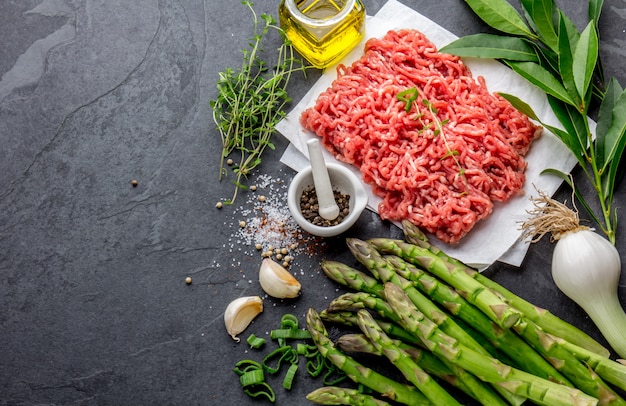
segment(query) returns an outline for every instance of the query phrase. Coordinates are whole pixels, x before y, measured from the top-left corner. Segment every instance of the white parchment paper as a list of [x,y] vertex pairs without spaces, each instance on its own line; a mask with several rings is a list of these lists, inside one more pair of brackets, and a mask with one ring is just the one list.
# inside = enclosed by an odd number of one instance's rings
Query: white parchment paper
[[[504,203],[496,203],[491,216],[477,224],[457,245],[446,244],[431,236],[431,241],[449,254],[480,269],[486,268],[497,260],[517,266],[521,265],[528,248],[528,242],[520,241],[521,231],[518,224],[527,218],[527,210],[532,207],[529,197],[537,195],[535,187],[552,195],[562,182],[556,176],[540,175],[540,171],[551,167],[568,173],[575,165],[576,160],[563,144],[545,129],[542,136],[534,142],[526,158],[528,165],[523,195],[516,196]],[[364,42],[369,38],[384,36],[391,29],[413,28],[422,31],[439,49],[458,37],[422,15],[395,0],[389,0],[375,16],[368,16],[366,24],[366,39],[340,62],[348,66],[362,55]],[[490,92],[501,92],[515,95],[529,104],[543,122],[557,127],[561,127],[549,106],[545,94],[499,62],[492,60],[463,58],[474,77],[483,76]],[[298,172],[308,165],[306,141],[316,135],[302,128],[299,122],[300,115],[307,108],[313,106],[318,95],[329,87],[336,76],[336,70],[330,67],[326,71],[303,98],[277,126],[278,131],[291,142],[280,161]],[[376,211],[380,199],[372,193],[370,186],[365,185],[370,195],[368,209]],[[338,162],[325,150],[326,162]],[[358,168],[350,167],[355,173],[359,174]]]

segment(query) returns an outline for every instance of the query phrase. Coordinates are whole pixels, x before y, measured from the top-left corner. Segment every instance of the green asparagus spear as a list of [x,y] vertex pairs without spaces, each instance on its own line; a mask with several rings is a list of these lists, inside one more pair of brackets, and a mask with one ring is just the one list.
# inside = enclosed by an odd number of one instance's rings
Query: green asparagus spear
[[340,284],[351,288],[357,291],[370,293],[380,297],[382,297],[382,293],[383,287],[378,280],[366,274],[340,262],[327,260],[322,260],[321,267],[324,273],[332,280]]
[[[599,377],[621,389],[626,391],[626,369],[620,364],[609,359],[609,351],[595,340],[582,331],[554,315],[547,310],[539,308],[519,297],[485,276],[471,269],[459,261],[450,257],[437,247],[432,246],[425,235],[415,226],[409,222],[403,222],[404,233],[407,241],[425,248],[443,258],[460,266],[467,267],[467,273],[472,275],[487,287],[501,295],[506,300],[519,310],[523,312],[526,319],[535,324],[546,333],[550,333],[554,341],[558,342],[560,346],[580,360],[591,366]],[[534,332],[537,337],[545,336],[540,332]],[[551,359],[559,359],[549,355],[545,355]]]
[[546,333],[531,321],[523,318],[512,328],[519,334],[533,347],[544,354],[556,368],[564,375],[579,389],[586,393],[599,399],[602,405],[615,405],[626,406],[626,401],[622,398],[611,388],[594,372],[576,358],[572,353],[567,350],[556,340],[551,335]]
[[[473,375],[453,365],[449,365],[445,362],[439,359],[429,352],[415,347],[398,340],[394,340],[395,344],[410,356],[412,360],[430,374],[435,376],[443,380],[452,385],[486,406],[503,406],[507,405],[492,389]],[[377,355],[384,355],[375,348],[368,338],[361,334],[345,334],[337,340],[336,345],[344,351],[349,352],[360,352]],[[381,320],[376,321],[381,326]]]
[[610,351],[584,332],[576,327],[561,319],[547,310],[534,305],[511,292],[499,284],[478,272],[474,271],[473,278],[487,288],[497,293],[515,308],[524,313],[526,318],[536,324],[549,333],[562,338],[581,347],[585,348],[607,358],[609,357]]
[[[414,289],[409,282],[396,275],[394,271],[375,249],[368,244],[356,239],[350,239],[348,244],[356,258],[368,268],[377,277],[384,280],[392,280],[397,284],[407,289],[412,301],[424,312],[430,316],[449,334],[459,339],[474,349],[487,355],[488,353],[467,331],[461,328],[427,298]],[[366,276],[362,273],[339,263],[327,263],[323,270],[335,280],[345,282],[350,281],[351,286],[367,286],[367,290],[378,294],[382,288],[382,285],[376,285],[369,279],[365,282],[360,282],[358,278]],[[377,303],[375,298],[371,297],[360,305],[374,310],[384,317],[394,320],[394,315],[390,313],[386,304]],[[328,310],[335,311],[353,308],[358,304],[346,302],[352,300],[358,297],[348,295],[330,305]],[[512,405],[519,405],[523,403],[524,399],[498,387],[494,388]],[[366,298],[363,294],[360,298]]]
[[[489,321],[481,312],[469,306],[462,306],[462,302],[459,297],[453,306],[448,306],[449,310],[471,325],[479,328],[492,342],[505,341],[501,347],[515,361],[527,366],[534,356],[537,364],[541,361],[539,370],[522,368],[524,370],[547,379],[557,378],[558,382],[572,386],[571,382],[582,391],[601,400],[603,404],[619,405],[626,406],[626,402],[599,377],[579,361],[573,354],[566,350],[536,325],[522,317],[513,328],[524,340],[519,339],[508,329],[495,330]],[[437,292],[436,288],[440,284],[432,278],[425,283],[434,299],[435,293],[446,293],[442,290]],[[552,363],[552,369],[539,357],[535,351],[541,354]],[[450,289],[445,300],[451,303],[454,298],[454,292]],[[414,270],[413,276],[420,270]]]
[[497,326],[481,311],[469,303],[449,286],[396,256],[386,256],[385,259],[394,266],[398,273],[410,280],[422,291],[429,295],[433,300],[447,308],[451,313],[477,330],[497,348],[503,352],[519,367],[529,373],[567,385],[573,386],[564,376],[526,342],[509,329],[503,329]]
[[314,403],[321,405],[339,405],[362,406],[390,406],[389,403],[375,398],[369,395],[360,393],[355,389],[350,389],[333,386],[327,386],[314,390],[305,397]]
[[330,312],[337,312],[363,309],[368,308],[374,311],[384,318],[388,319],[395,322],[399,320],[398,318],[389,305],[382,299],[371,294],[363,292],[350,292],[341,295],[331,301],[327,309]]
[[354,381],[362,384],[368,387],[393,401],[408,405],[430,405],[431,403],[425,396],[416,389],[397,382],[378,373],[362,365],[353,359],[337,349],[328,337],[327,332],[319,315],[315,309],[310,308],[307,313],[307,328],[311,334],[312,339],[322,355],[328,359],[338,368],[345,372],[347,376]]
[[[387,334],[400,340],[406,343],[417,345],[421,345],[421,341],[412,334],[403,329],[395,323],[379,320],[378,322],[381,327]],[[328,322],[342,324],[346,326],[357,327],[356,316],[353,312],[345,311],[331,312],[326,309],[319,313],[321,319]]]
[[431,246],[434,253],[439,254],[440,249],[431,245],[429,240],[425,233],[418,227],[411,222],[407,220],[402,220],[402,227],[403,233],[407,242],[416,245],[420,246],[424,248],[431,249]]
[[461,405],[427,373],[414,362],[411,357],[395,345],[393,341],[383,332],[369,312],[361,309],[357,314],[358,323],[361,329],[370,340],[374,346],[388,358],[402,373],[407,380],[412,383],[435,405]]
[[427,270],[453,287],[471,303],[479,308],[493,321],[502,328],[509,328],[519,320],[520,313],[507,304],[499,297],[476,280],[470,275],[466,273],[464,268],[447,262],[427,249],[408,243],[384,238],[375,238],[368,241],[382,254],[393,254],[402,258]]
[[581,330],[556,316],[547,310],[538,307],[528,302],[482,274],[464,264],[460,261],[447,255],[444,251],[432,245],[425,234],[416,226],[408,221],[403,221],[402,224],[405,237],[409,243],[413,244],[428,250],[435,255],[452,264],[465,270],[466,273],[488,288],[498,293],[502,297],[512,306],[525,314],[526,318],[532,321],[539,326],[545,331],[562,338],[580,347],[585,348],[600,355],[608,358],[610,354],[609,350],[603,346],[594,339]]
[[524,396],[538,404],[554,406],[579,405],[598,405],[598,399],[588,395],[579,390],[546,380],[504,364],[496,359],[479,354],[463,345],[453,338],[442,333],[434,324],[418,311],[402,290],[393,284],[387,283],[385,287],[385,295],[390,305],[402,320],[403,327],[418,334],[426,346],[438,356],[444,358],[488,382],[495,383],[517,394]]
[[562,347],[570,352],[582,362],[583,362],[590,367],[605,381],[616,386],[616,387],[626,391],[626,364],[623,364],[602,356],[594,352],[571,343],[559,337],[553,336],[553,339],[560,343]]
[[[396,339],[393,343],[404,351],[423,369],[428,373],[447,381],[453,381],[454,372],[441,361],[429,352],[406,344],[401,341]],[[335,343],[336,347],[347,353],[362,353],[383,356],[383,352],[373,345],[369,338],[364,333],[353,333],[349,334],[345,334],[338,338]],[[375,322],[380,325],[380,319]]]

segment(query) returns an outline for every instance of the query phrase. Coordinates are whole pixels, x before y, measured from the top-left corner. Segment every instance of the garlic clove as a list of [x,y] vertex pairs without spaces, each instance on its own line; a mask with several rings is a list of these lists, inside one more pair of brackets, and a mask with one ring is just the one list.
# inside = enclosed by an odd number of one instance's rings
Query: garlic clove
[[262,289],[269,295],[276,298],[293,298],[299,296],[301,289],[301,285],[296,278],[281,265],[269,258],[265,258],[261,264],[259,274],[259,279]]
[[235,341],[239,342],[241,340],[236,336],[241,333],[247,328],[254,318],[260,314],[263,310],[263,300],[258,296],[247,296],[243,297],[240,297],[230,302],[225,311],[224,316],[224,320],[227,332]]

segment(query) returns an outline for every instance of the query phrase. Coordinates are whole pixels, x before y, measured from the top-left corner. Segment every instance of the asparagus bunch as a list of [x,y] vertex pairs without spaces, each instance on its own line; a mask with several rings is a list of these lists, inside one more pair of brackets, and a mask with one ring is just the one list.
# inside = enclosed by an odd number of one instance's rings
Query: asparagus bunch
[[[608,358],[610,353],[605,347],[581,330],[559,318],[551,313],[546,309],[540,308],[532,304],[459,261],[451,257],[438,248],[430,244],[426,235],[416,226],[408,221],[402,221],[403,229],[407,242],[428,250],[435,255],[439,256],[447,262],[458,267],[471,276],[487,288],[497,293],[512,306],[522,312],[527,319],[531,320],[547,332],[553,334],[588,350]],[[415,261],[420,262],[416,257]]]
[[[595,396],[599,397],[601,393],[610,393],[614,391],[576,357],[574,353],[566,349],[565,340],[558,341],[552,336],[546,333],[537,325],[523,316],[513,328],[519,336],[509,329],[496,329],[481,312],[467,304],[464,299],[449,288],[437,282],[434,278],[430,278],[418,269],[402,262],[400,258],[391,258],[399,269],[405,269],[410,272],[407,276],[411,279],[421,280],[424,286],[429,287],[432,297],[439,302],[446,305],[451,312],[469,324],[479,328],[486,338],[503,351],[520,365],[524,365],[524,369],[536,375],[571,386],[570,380],[577,387]],[[549,364],[546,359],[553,360],[553,365]],[[571,377],[569,381],[565,376]]]
[[370,313],[364,310],[360,310],[357,315],[358,324],[377,350],[387,357],[402,373],[408,381],[412,383],[432,402],[437,405],[441,405],[460,406],[460,404],[447,392],[427,373],[413,361],[409,355],[398,347],[383,331],[378,325]]
[[[477,378],[473,375],[445,361],[439,359],[427,350],[421,349],[407,344],[399,340],[394,340],[396,346],[410,356],[413,361],[415,362],[429,374],[454,387],[460,390],[476,400],[481,401],[485,404],[496,406],[505,406],[509,404],[505,401],[492,390],[488,385]],[[384,355],[381,351],[373,345],[365,335],[351,334],[345,334],[337,340],[338,347],[347,352],[359,352],[378,355]],[[385,331],[384,323],[376,319],[376,323]]]
[[401,317],[403,327],[420,337],[426,346],[437,356],[444,358],[486,381],[497,383],[513,393],[527,397],[537,403],[544,405],[594,405],[598,403],[597,399],[587,395],[578,390],[546,380],[507,365],[494,358],[485,357],[460,343],[453,338],[440,331],[433,322],[429,320],[414,307],[404,293],[396,286],[392,284],[385,284],[385,294],[390,304]]
[[[307,319],[314,342],[329,359],[355,381],[398,403],[405,404],[457,404],[444,388],[454,387],[485,405],[519,405],[528,399],[538,404],[553,405],[626,405],[626,401],[613,389],[626,390],[626,366],[608,358],[608,351],[588,335],[545,310],[531,304],[430,244],[424,234],[412,225],[405,224],[406,241],[380,238],[367,240],[348,239],[347,244],[354,257],[366,268],[366,273],[336,261],[324,260],[320,266],[329,278],[356,291],[336,297],[321,314],[310,308]],[[361,352],[387,357],[405,378],[405,382],[397,382],[361,364],[346,354]],[[332,343],[326,335],[322,320],[361,328],[362,334],[349,334]],[[325,403],[316,399],[319,404],[371,404],[355,400],[350,403]],[[377,399],[365,397],[369,403]]]

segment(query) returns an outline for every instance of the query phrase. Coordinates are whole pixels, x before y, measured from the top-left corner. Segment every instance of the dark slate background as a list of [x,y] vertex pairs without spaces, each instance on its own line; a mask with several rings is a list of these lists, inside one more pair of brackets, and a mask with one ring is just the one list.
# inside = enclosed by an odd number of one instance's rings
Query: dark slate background
[[[149,0],[92,2],[82,0],[0,1],[0,396],[1,405],[162,405],[257,404],[242,393],[232,367],[241,358],[259,359],[276,345],[270,342],[262,352],[251,351],[226,335],[222,317],[226,304],[237,296],[263,294],[255,277],[260,260],[254,248],[241,243],[234,235],[252,197],[242,192],[236,204],[217,211],[215,203],[233,193],[229,182],[217,182],[220,140],[212,120],[209,101],[216,97],[216,75],[226,67],[238,67],[251,30],[251,15],[239,1]],[[320,259],[329,258],[355,264],[344,248],[343,237],[315,244],[297,254],[292,269],[303,282],[303,295],[295,301],[265,300],[266,310],[242,336],[254,333],[264,337],[286,311],[299,316],[303,324],[307,307],[321,309],[342,291],[318,272]],[[598,332],[580,309],[556,289],[549,274],[552,247],[547,239],[533,246],[520,269],[496,263],[486,273],[520,295],[566,319],[601,340]],[[601,20],[601,51],[606,73],[626,85],[626,2],[606,0]],[[407,4],[459,36],[488,30],[461,0],[403,0]],[[277,393],[277,405],[307,404],[304,395],[322,383],[300,373],[290,394],[280,388],[282,376],[269,378]],[[402,236],[399,230],[366,211],[347,237]],[[277,161],[288,144],[278,135],[258,172],[287,183],[294,173]],[[586,23],[586,1],[559,1],[560,6],[578,25]],[[296,78],[288,90],[297,101],[320,75],[311,71],[306,79]],[[276,14],[279,1],[257,1],[256,12]],[[625,228],[621,221],[617,247],[624,257]],[[369,14],[375,14],[383,0],[365,0]],[[624,186],[617,189],[616,208],[625,204]],[[626,277],[621,277],[620,298],[626,300]],[[568,191],[559,191],[558,199],[569,199]],[[187,276],[194,278],[191,285],[184,284]]]

